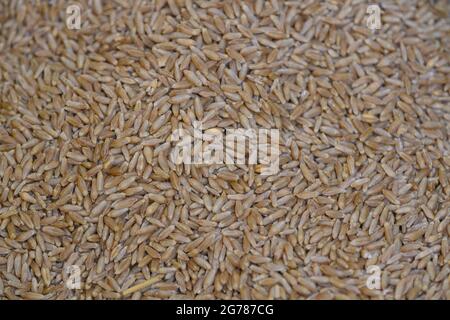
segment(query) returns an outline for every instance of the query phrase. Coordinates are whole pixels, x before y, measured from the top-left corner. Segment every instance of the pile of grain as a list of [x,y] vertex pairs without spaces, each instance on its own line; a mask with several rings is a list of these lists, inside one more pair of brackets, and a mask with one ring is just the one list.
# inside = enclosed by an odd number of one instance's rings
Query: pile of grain
[[[0,2],[0,299],[206,298],[285,299],[450,299],[449,277],[450,193],[449,19],[445,1],[381,1],[381,30],[371,31],[368,26],[365,1],[308,1],[81,0],[81,30],[69,30],[65,24],[68,1],[11,0]],[[280,129],[280,171],[274,176],[261,176],[255,165],[174,165],[169,159],[171,131],[180,127],[190,130],[197,119],[205,127]],[[81,268],[81,290],[69,290],[65,284],[65,269],[74,264]],[[367,288],[368,266],[377,266],[381,271],[381,290]]]

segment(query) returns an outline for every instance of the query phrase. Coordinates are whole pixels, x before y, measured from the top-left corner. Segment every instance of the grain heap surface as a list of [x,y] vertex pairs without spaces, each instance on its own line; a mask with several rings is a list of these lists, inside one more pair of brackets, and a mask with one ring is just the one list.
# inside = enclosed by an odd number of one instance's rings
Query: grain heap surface
[[[450,193],[449,19],[446,1],[381,1],[381,30],[368,29],[365,1],[202,1],[188,0],[126,1],[81,1],[81,30],[69,30],[66,25],[66,7],[74,2],[9,0],[0,2],[0,299],[125,299],[174,298],[225,299],[450,299],[449,277]],[[280,131],[280,172],[270,176],[261,176],[257,165],[174,165],[169,156],[173,143],[168,138],[177,127],[192,131],[193,121],[203,121],[203,128],[272,128]],[[69,290],[65,283],[65,270],[74,264],[81,269],[81,289]],[[380,290],[367,287],[368,267],[380,268]]]

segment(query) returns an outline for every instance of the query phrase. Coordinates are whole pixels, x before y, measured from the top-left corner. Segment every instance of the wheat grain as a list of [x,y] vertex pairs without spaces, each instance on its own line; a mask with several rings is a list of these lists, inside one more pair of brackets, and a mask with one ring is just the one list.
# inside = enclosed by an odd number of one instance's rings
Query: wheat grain
[[[70,30],[66,24],[67,1],[39,2],[14,0],[0,3],[0,259],[0,299],[170,299],[449,299],[450,173],[448,14],[444,1],[410,1],[407,6],[392,0],[380,3],[382,18],[381,30],[368,29],[365,1],[235,1],[78,1],[83,11],[80,30]],[[178,127],[194,138],[193,124],[201,120],[205,132],[212,135],[226,129],[279,129],[279,173],[264,177],[262,164],[175,164],[169,156],[173,143],[169,138]],[[65,286],[66,267],[77,265],[81,270],[81,290],[71,290]],[[367,288],[367,268],[374,265],[382,269],[380,291]],[[226,149],[227,155],[238,151],[235,147]]]

